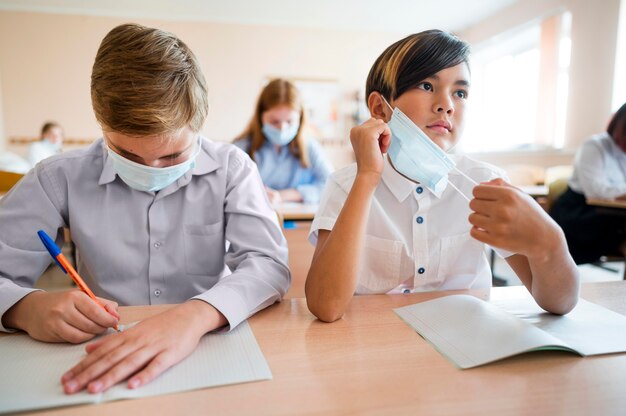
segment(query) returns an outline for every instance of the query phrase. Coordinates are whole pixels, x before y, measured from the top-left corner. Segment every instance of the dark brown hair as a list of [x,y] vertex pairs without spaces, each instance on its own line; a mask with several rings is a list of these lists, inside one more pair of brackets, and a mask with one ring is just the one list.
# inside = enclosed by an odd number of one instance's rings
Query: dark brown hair
[[[626,103],[624,103],[616,112],[611,119],[607,128],[607,132],[613,139],[617,144],[621,146],[626,144],[621,142],[626,141]],[[616,137],[617,133],[621,133],[621,137]]]
[[428,30],[419,33],[410,35],[388,47],[376,60],[369,73],[366,83],[366,100],[372,92],[377,91],[390,101],[396,99],[406,91],[417,87],[420,82],[442,70],[464,63],[468,63],[470,48],[468,44],[449,33],[438,30]]
[[61,128],[61,127],[58,123],[50,121],[48,121],[42,126],[40,135],[40,139],[43,139],[43,137],[47,132],[53,128],[57,127]]

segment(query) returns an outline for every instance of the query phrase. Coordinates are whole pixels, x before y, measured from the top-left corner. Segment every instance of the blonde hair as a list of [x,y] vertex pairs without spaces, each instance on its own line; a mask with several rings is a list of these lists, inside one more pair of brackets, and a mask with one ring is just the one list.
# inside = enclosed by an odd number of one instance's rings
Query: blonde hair
[[135,24],[124,24],[114,28],[104,37],[98,50],[92,70],[91,83],[91,98],[96,118],[103,128],[131,136],[166,135],[187,127],[196,133],[200,130],[206,118],[208,110],[208,102],[206,82],[198,62],[192,51],[176,36],[168,32]]
[[299,93],[296,87],[290,81],[278,78],[271,81],[266,85],[259,95],[253,116],[246,129],[234,140],[250,139],[250,145],[247,153],[254,159],[254,154],[265,143],[266,139],[262,132],[262,117],[263,113],[278,105],[286,105],[299,112],[300,118],[300,125],[294,139],[289,143],[288,147],[291,154],[299,160],[301,165],[306,168],[310,166],[303,128],[305,121],[305,114]]

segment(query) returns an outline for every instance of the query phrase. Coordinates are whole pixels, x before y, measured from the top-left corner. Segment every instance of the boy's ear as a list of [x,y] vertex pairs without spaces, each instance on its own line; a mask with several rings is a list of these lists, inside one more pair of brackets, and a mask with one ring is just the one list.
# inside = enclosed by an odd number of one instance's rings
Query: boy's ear
[[390,119],[391,113],[383,99],[382,95],[379,92],[375,91],[370,94],[368,98],[367,103],[370,113],[373,118],[380,119],[386,122]]

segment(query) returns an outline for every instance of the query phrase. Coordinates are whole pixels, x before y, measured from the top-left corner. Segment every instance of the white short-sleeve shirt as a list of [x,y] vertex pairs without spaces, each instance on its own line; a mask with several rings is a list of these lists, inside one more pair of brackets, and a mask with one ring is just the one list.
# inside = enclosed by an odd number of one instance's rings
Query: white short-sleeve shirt
[[[386,158],[381,180],[372,200],[366,231],[364,249],[362,254],[359,279],[355,293],[359,294],[484,288],[491,286],[491,273],[487,256],[487,246],[471,237],[469,233],[471,228],[468,218],[471,212],[468,202],[451,186],[447,186],[440,198],[431,193],[428,189],[405,178],[396,172]],[[319,229],[332,230],[344,204],[356,176],[356,163],[336,172],[329,177],[317,214],[312,224],[309,236],[310,243],[316,245]],[[499,177],[506,179],[503,171],[486,163],[475,161],[463,155],[451,155],[458,169],[477,182],[483,182]],[[454,171],[449,174],[449,180],[471,199],[474,185],[460,174]],[[513,253],[497,250],[505,258]]]

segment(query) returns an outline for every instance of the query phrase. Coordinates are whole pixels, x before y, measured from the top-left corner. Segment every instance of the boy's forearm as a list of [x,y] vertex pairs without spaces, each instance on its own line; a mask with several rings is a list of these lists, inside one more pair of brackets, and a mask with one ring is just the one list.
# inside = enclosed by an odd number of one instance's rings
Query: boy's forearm
[[319,254],[314,260],[308,275],[306,289],[307,301],[312,312],[321,319],[325,321],[333,321],[342,316],[353,294],[357,284],[359,264],[364,242],[366,225],[368,220],[372,197],[376,188],[376,182],[369,178],[357,176],[341,212],[335,224]]
[[551,244],[547,244],[542,254],[528,259],[532,275],[532,295],[543,308],[553,313],[562,314],[568,313],[576,305],[579,292],[580,282],[578,270],[568,251],[564,234],[559,230],[554,236],[554,240]]

